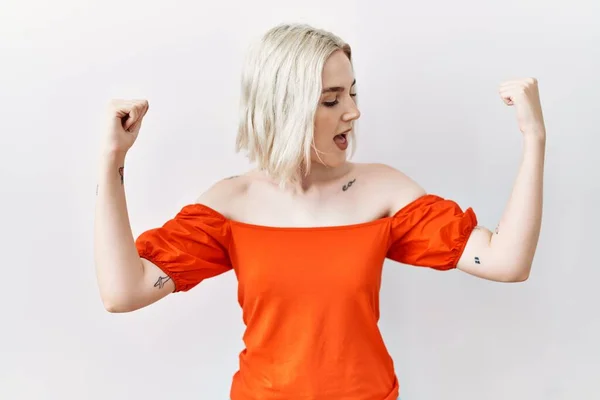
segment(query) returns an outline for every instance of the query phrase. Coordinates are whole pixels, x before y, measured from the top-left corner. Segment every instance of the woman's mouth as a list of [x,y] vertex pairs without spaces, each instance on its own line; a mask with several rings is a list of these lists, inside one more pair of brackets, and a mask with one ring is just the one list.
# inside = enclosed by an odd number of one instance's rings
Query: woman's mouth
[[348,145],[347,137],[347,133],[343,133],[335,136],[333,139],[338,148],[343,151],[347,149]]

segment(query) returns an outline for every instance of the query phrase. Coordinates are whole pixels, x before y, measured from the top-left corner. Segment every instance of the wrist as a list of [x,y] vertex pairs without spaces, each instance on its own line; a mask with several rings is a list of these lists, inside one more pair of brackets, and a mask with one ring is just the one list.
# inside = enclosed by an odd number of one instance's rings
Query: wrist
[[100,154],[101,162],[106,163],[123,163],[126,157],[127,152],[125,151],[119,150],[103,149]]
[[100,157],[99,163],[100,173],[103,174],[109,173],[110,176],[121,168],[123,168],[125,163],[126,152],[116,151],[102,151]]

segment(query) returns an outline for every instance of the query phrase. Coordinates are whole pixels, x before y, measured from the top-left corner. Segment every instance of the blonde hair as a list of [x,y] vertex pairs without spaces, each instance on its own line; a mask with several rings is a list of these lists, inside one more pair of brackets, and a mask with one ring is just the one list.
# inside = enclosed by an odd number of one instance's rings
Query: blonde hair
[[[303,24],[282,24],[271,29],[249,50],[242,74],[239,127],[236,142],[236,151],[245,150],[251,162],[256,162],[259,168],[278,181],[282,188],[289,182],[298,182],[303,172],[306,176],[310,170],[311,146],[314,146],[314,120],[322,89],[322,72],[326,61],[335,51],[342,50],[352,63],[350,46],[341,39],[332,33]],[[355,148],[354,130],[349,136],[353,155]]]

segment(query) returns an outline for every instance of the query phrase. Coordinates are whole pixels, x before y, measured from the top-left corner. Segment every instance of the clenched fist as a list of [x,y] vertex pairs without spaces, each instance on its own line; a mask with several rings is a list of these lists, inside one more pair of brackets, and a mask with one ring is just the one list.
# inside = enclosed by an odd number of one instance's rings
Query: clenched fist
[[516,110],[517,121],[520,131],[526,135],[545,135],[545,126],[540,99],[537,79],[533,78],[523,78],[525,79],[512,80],[502,83],[499,88],[500,95],[505,104],[510,106],[514,106]]
[[109,102],[108,110],[108,130],[105,145],[105,151],[109,152],[126,153],[134,143],[137,137],[141,127],[142,121],[148,110],[149,104],[147,100],[126,100],[116,99]]

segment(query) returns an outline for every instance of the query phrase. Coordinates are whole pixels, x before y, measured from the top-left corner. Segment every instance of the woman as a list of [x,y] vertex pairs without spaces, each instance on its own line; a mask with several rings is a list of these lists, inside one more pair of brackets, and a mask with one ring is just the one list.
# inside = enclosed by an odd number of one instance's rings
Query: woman
[[103,153],[96,211],[95,258],[102,301],[110,312],[129,312],[148,305],[175,291],[188,291],[205,279],[233,270],[239,281],[238,297],[247,329],[244,335],[246,349],[240,353],[240,369],[233,377],[231,400],[262,399],[359,399],[388,400],[398,398],[399,384],[378,328],[380,279],[384,259],[440,270],[458,269],[490,281],[519,282],[528,278],[540,230],[545,129],[535,79],[509,81],[499,88],[504,103],[515,106],[525,145],[524,159],[509,202],[496,234],[478,225],[473,209],[462,210],[455,202],[426,192],[408,176],[388,165],[350,163],[348,147],[355,142],[353,127],[359,116],[350,46],[331,33],[303,25],[281,25],[270,30],[250,55],[243,72],[241,114],[236,150],[245,150],[257,169],[216,183],[162,226],[145,231],[134,241],[129,223],[123,186],[125,154],[135,141],[148,107],[147,101],[114,101],[110,109],[111,126]]

